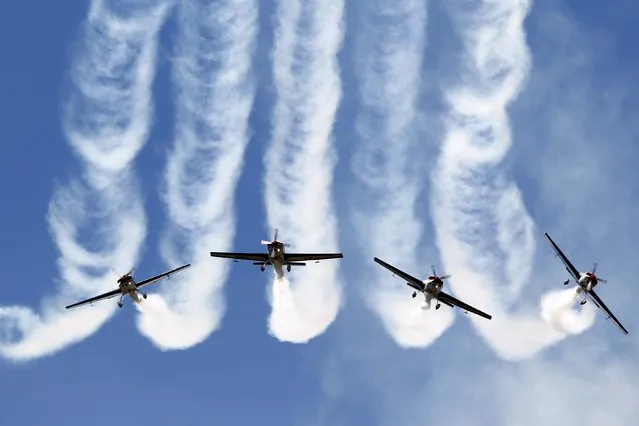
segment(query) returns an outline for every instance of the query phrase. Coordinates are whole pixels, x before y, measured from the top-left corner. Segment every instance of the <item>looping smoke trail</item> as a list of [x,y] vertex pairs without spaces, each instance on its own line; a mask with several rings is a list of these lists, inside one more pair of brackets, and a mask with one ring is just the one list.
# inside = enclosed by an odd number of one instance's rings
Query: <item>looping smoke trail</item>
[[[331,134],[335,116],[341,95],[340,79],[336,56],[343,38],[342,18],[344,6],[343,0],[314,0],[301,2],[297,0],[280,0],[277,6],[277,20],[273,63],[274,81],[277,97],[273,119],[272,141],[265,156],[265,198],[269,228],[279,228],[294,244],[290,250],[299,251],[331,251],[337,248],[337,227],[331,200],[332,175],[336,154],[332,146]],[[271,294],[272,312],[269,321],[269,332],[280,340],[301,343],[322,333],[334,321],[341,304],[341,287],[338,282],[339,259],[298,268],[287,278],[274,282],[269,290]],[[280,310],[280,298],[289,294],[294,308]]]
[[38,314],[25,307],[0,308],[0,354],[14,360],[26,360],[53,353],[94,333],[113,313],[114,304],[104,302],[92,308],[82,308],[66,313],[63,307],[71,302],[111,289],[115,283],[112,269],[126,271],[136,262],[146,233],[146,219],[136,180],[131,170],[133,160],[146,140],[151,118],[151,87],[155,62],[156,36],[168,8],[165,1],[129,2],[111,2],[93,1],[85,24],[71,72],[73,86],[68,100],[64,126],[68,139],[84,166],[83,180],[74,179],[68,185],[56,188],[49,210],[48,221],[53,238],[61,253],[58,263],[61,275],[60,294],[42,302],[42,313]]
[[[509,103],[517,97],[525,81],[530,65],[530,58],[525,42],[523,23],[530,6],[530,1],[503,1],[482,1],[472,12],[459,12],[455,17],[460,26],[466,55],[460,86],[446,91],[450,114],[440,159],[432,177],[435,186],[431,202],[431,209],[436,227],[437,241],[447,268],[452,274],[451,285],[458,294],[470,303],[492,313],[495,318],[489,322],[473,318],[474,326],[500,356],[506,359],[517,359],[531,356],[539,350],[564,338],[565,334],[551,328],[539,317],[509,314],[506,310],[518,297],[522,287],[530,278],[535,247],[534,238],[534,225],[526,210],[519,190],[502,172],[499,165],[511,146],[511,134],[506,109]],[[496,283],[509,283],[503,286]]]
[[[355,152],[352,167],[354,174],[365,191],[357,205],[366,206],[365,211],[355,206],[353,215],[365,251],[370,258],[376,256],[410,273],[425,272],[423,264],[417,264],[415,256],[423,229],[415,210],[421,188],[420,177],[413,168],[414,158],[411,153],[416,143],[417,102],[420,91],[422,58],[425,45],[426,6],[424,1],[411,0],[393,1],[376,1],[361,22],[361,37],[358,41],[357,52],[361,110],[356,122],[360,142]],[[375,286],[366,285],[366,296],[371,307],[380,317],[385,327],[398,344],[405,347],[425,347],[438,337],[452,324],[454,317],[452,310],[426,311],[420,309],[419,302],[410,298],[410,292],[404,283],[379,268],[376,272]]]
[[176,86],[177,119],[174,146],[168,157],[165,199],[171,224],[161,243],[161,255],[171,269],[185,263],[193,263],[192,267],[166,281],[159,295],[155,295],[139,306],[138,329],[161,349],[185,349],[201,342],[218,327],[225,308],[221,292],[228,270],[227,262],[209,258],[208,251],[229,251],[235,234],[234,209],[234,192],[241,169],[248,138],[248,118],[252,107],[254,92],[250,69],[257,26],[258,2],[254,0],[182,0],[178,6],[180,31],[174,63],[174,79]]

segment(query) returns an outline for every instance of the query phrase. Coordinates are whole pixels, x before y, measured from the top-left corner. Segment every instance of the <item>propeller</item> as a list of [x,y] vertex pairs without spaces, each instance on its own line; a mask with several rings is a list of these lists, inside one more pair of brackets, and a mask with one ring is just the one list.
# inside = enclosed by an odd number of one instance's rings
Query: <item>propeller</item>
[[437,275],[434,265],[431,265],[431,269],[433,274],[432,277],[428,277],[431,279],[433,279],[436,277],[443,281],[451,277],[451,275],[450,274],[439,277]]
[[607,283],[607,280],[596,276],[596,272],[598,264],[595,262],[593,265],[592,271],[591,273],[594,278],[597,282]]
[[114,289],[118,289],[120,284],[120,280],[124,277],[126,276],[130,276],[133,272],[135,268],[136,267],[132,267],[130,271],[126,274],[125,275],[121,275],[113,268],[111,268],[111,272],[116,276],[117,284],[112,288]]
[[279,231],[276,227],[274,234],[273,240],[271,241],[261,240],[260,244],[263,245],[268,245],[276,243],[280,243],[281,244],[285,247],[290,247],[290,244],[286,243],[282,243],[278,241],[277,240],[277,239]]
[[118,280],[126,276],[131,276],[135,269],[135,267],[131,267],[130,271],[123,275],[120,275],[113,267],[111,270],[116,276]]

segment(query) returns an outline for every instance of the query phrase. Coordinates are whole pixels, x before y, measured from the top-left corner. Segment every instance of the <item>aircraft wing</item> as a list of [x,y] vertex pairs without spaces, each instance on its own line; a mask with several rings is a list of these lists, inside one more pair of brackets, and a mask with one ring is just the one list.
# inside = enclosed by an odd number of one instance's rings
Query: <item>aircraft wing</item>
[[285,260],[288,262],[297,262],[315,260],[323,260],[332,259],[343,258],[343,253],[285,253]]
[[420,280],[391,265],[387,263],[376,257],[375,256],[374,261],[390,271],[395,275],[397,275],[406,281],[408,285],[414,288],[419,291],[423,291],[425,286],[422,280]]
[[120,295],[121,293],[120,289],[116,289],[106,293],[81,301],[65,307],[67,309],[69,309],[83,305],[101,300],[108,299]]
[[240,260],[258,261],[265,262],[269,259],[268,253],[237,253],[215,252],[210,252],[210,257],[226,258]]
[[443,292],[441,290],[437,297],[437,299],[441,302],[456,306],[467,312],[471,312],[486,319],[491,320],[492,316],[481,311]]
[[558,256],[559,256],[569,272],[573,277],[577,281],[579,281],[580,276],[579,272],[555,243],[546,232],[545,235],[551,245]]
[[169,275],[174,273],[191,266],[190,264],[187,264],[180,267],[155,276],[136,283],[136,287],[138,287],[138,288],[151,283],[165,277],[169,276]]
[[586,293],[588,294],[595,304],[605,312],[609,318],[611,318],[613,321],[623,333],[627,335],[628,332],[612,313],[594,291],[593,289]]

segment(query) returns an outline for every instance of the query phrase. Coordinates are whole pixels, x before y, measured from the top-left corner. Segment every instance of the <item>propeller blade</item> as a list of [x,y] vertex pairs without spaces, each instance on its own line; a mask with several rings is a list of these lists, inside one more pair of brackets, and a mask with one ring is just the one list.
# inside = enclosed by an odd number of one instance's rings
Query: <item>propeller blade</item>
[[593,266],[592,272],[594,275],[597,269],[598,264],[595,262]]
[[597,280],[598,282],[607,283],[607,281],[608,280],[604,279],[597,277]]
[[278,233],[279,231],[276,227],[275,231],[273,241],[277,241]]
[[439,278],[442,280],[443,280],[447,279],[451,277],[451,275],[445,275]]
[[432,269],[433,276],[437,276],[434,265],[431,265],[431,271]]
[[292,245],[288,243],[284,243],[283,246],[285,247],[289,247]]
[[267,245],[271,244],[271,241],[269,241],[261,240],[260,244],[263,245]]
[[[111,271],[116,277],[118,281],[123,277],[127,276],[131,276],[135,269],[135,267],[132,267],[130,271],[127,273],[123,275],[121,275],[113,268],[112,267]],[[117,285],[113,288],[119,288],[119,285]]]

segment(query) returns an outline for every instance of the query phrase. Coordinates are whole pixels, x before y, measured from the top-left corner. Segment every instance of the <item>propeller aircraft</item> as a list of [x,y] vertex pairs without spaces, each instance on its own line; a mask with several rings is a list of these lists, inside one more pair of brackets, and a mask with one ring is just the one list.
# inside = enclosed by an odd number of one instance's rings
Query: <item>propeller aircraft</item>
[[314,260],[316,264],[321,260],[343,258],[343,253],[286,253],[285,248],[290,246],[290,244],[281,242],[277,240],[278,234],[278,229],[275,229],[274,239],[270,241],[262,240],[260,244],[266,246],[266,253],[244,253],[210,252],[210,257],[227,258],[234,259],[235,263],[239,260],[246,260],[253,261],[253,265],[260,266],[261,271],[265,271],[266,266],[272,265],[279,279],[284,276],[283,269],[284,265],[289,273],[292,266],[306,266],[305,261]]
[[[585,297],[579,304],[584,305],[587,301],[588,296],[598,308],[602,309],[605,313],[626,336],[628,332],[594,291],[594,287],[600,282],[607,283],[607,280],[601,278],[596,275],[597,264],[595,263],[591,271],[587,272],[579,272],[548,234],[549,233],[545,233],[546,238],[554,250],[557,256],[561,259],[570,275],[577,285],[577,294],[585,293]],[[567,286],[570,282],[570,278],[562,283]]]
[[65,307],[68,309],[74,308],[86,304],[115,297],[119,295],[120,298],[117,304],[121,309],[123,305],[122,301],[124,297],[128,295],[136,304],[140,302],[138,295],[140,293],[145,300],[147,298],[147,294],[139,290],[141,287],[156,281],[162,278],[167,277],[174,273],[191,266],[190,263],[164,273],[157,275],[139,282],[136,282],[132,275],[133,269],[118,279],[114,290],[102,294],[73,304]]
[[445,280],[452,276],[448,275],[438,276],[433,265],[431,266],[432,274],[427,279],[423,280],[416,278],[376,257],[375,256],[374,261],[403,279],[406,280],[406,284],[416,290],[411,294],[414,299],[418,292],[424,295],[426,305],[425,309],[430,309],[431,302],[434,298],[437,302],[435,308],[437,311],[440,307],[440,302],[452,307],[457,306],[467,313],[469,312],[490,320],[492,316],[469,305],[449,295],[441,290]]

